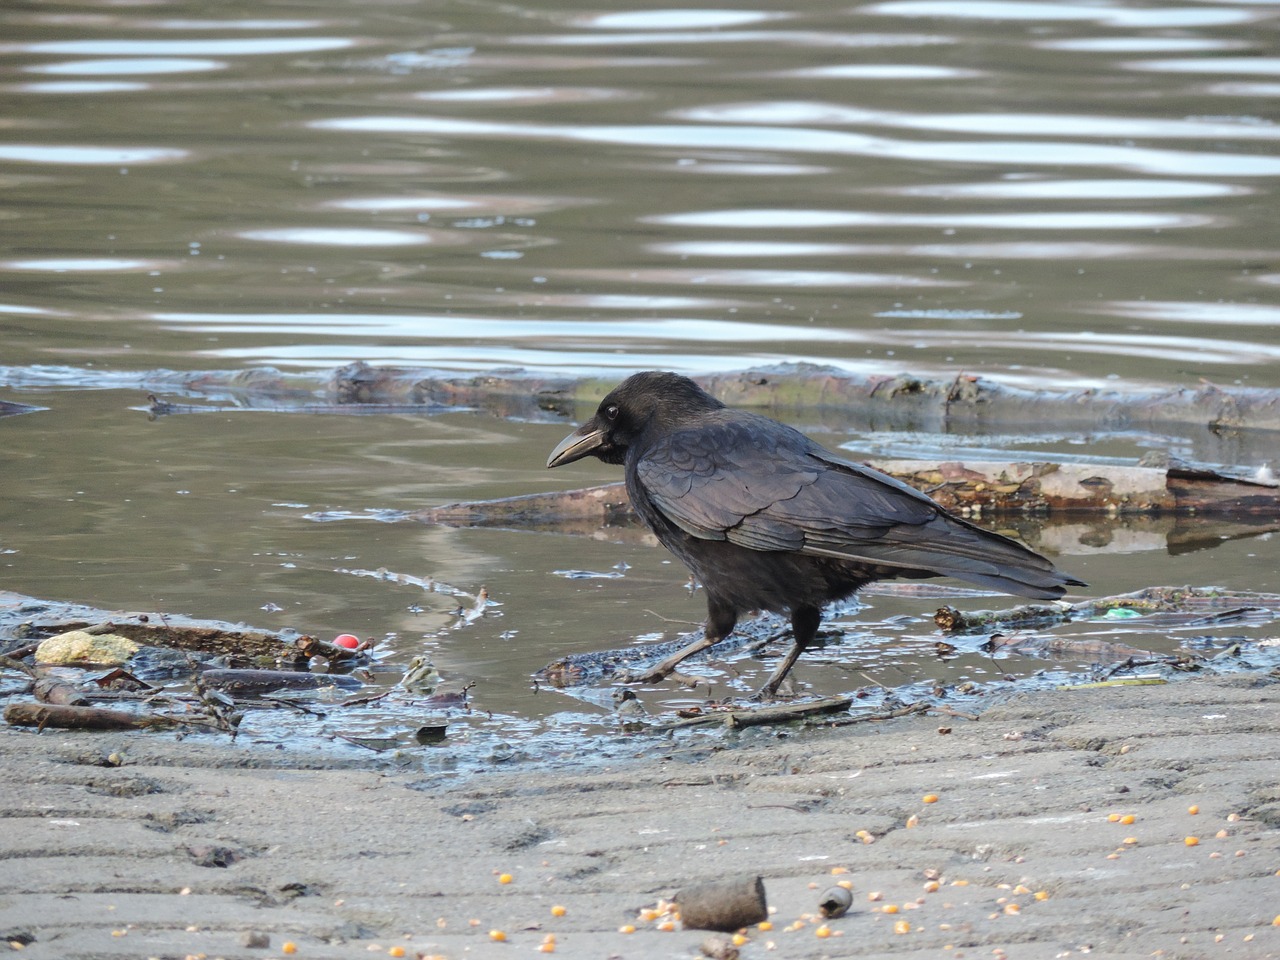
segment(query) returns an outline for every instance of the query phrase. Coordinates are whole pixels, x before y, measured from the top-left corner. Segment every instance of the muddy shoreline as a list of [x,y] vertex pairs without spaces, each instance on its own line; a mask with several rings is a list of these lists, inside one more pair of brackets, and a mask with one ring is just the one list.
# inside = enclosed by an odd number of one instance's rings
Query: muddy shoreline
[[[552,933],[557,955],[582,958],[683,956],[696,952],[705,932],[659,929],[637,912],[700,880],[759,874],[775,912],[772,931],[754,931],[741,956],[775,956],[1135,957],[1280,957],[1280,777],[1280,682],[1270,676],[1192,678],[1167,685],[1043,692],[1019,696],[972,721],[919,716],[840,730],[747,730],[723,747],[697,737],[637,737],[635,759],[587,772],[534,768],[477,774],[457,784],[318,755],[269,750],[216,739],[1,730],[0,931],[35,958],[273,957],[295,943],[298,957],[407,956],[501,956],[536,952]],[[853,908],[820,938],[813,915],[819,895],[839,878],[852,882]],[[252,933],[268,937],[269,947],[246,946]]]

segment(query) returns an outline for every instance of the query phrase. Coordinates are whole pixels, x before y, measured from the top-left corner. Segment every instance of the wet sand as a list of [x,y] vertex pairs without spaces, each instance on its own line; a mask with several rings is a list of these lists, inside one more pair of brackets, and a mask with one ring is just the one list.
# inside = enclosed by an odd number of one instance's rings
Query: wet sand
[[[30,958],[279,957],[290,941],[301,959],[376,956],[514,957],[534,954],[552,933],[556,955],[572,958],[689,957],[708,934],[637,919],[638,912],[694,882],[760,874],[775,912],[772,931],[753,930],[741,956],[818,957],[1280,957],[1280,682],[1266,676],[1185,679],[1168,685],[1042,692],[1020,696],[972,721],[930,715],[826,731],[745,730],[726,748],[704,737],[635,739],[638,759],[589,772],[518,768],[478,774],[454,786],[418,772],[351,766],[334,770],[320,754],[289,754],[205,736],[91,735],[0,728],[0,934],[36,938],[20,954]],[[813,916],[820,893],[839,879],[852,882],[853,908],[819,937]],[[123,766],[103,766],[105,756],[123,747]],[[245,946],[253,933],[269,937],[269,947]]]

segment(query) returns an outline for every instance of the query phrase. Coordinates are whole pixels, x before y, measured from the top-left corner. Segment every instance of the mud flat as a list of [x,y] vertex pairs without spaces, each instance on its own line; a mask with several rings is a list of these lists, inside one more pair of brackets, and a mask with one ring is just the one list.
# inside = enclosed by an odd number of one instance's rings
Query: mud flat
[[[976,720],[922,716],[832,730],[751,729],[728,735],[635,736],[635,759],[601,768],[516,767],[451,781],[413,769],[343,765],[320,753],[286,753],[205,735],[93,734],[0,728],[0,934],[30,958],[271,957],[338,958],[377,956],[514,957],[548,951],[571,958],[694,956],[708,935],[640,915],[685,886],[722,878],[762,876],[772,914],[772,930],[751,929],[742,957],[1280,957],[1280,680],[1239,674],[1148,686],[1074,689],[1021,695]],[[817,902],[839,880],[851,884],[852,908],[820,933]]]

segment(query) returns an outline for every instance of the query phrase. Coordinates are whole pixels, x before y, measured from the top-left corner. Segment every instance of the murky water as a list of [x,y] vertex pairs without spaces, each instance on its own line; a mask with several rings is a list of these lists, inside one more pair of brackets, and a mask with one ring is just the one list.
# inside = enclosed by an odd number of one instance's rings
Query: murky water
[[[141,411],[149,370],[330,369],[353,360],[469,372],[503,367],[612,375],[655,366],[695,373],[802,360],[864,373],[979,374],[1022,386],[1140,389],[1200,383],[1280,388],[1276,184],[1280,176],[1275,4],[986,2],[598,10],[478,3],[71,3],[0,11],[0,398],[48,408],[0,421],[0,586],[34,595],[388,639],[388,671],[427,649],[448,676],[477,681],[476,702],[531,730],[607,715],[607,704],[529,692],[528,674],[563,652],[611,647],[703,614],[676,564],[647,546],[533,533],[313,519],[327,510],[360,514],[590,484],[615,475],[585,463],[549,475],[541,465],[568,423],[511,421],[475,413],[349,417],[235,412],[149,419]],[[1178,581],[1280,591],[1276,547],[1255,529],[1211,533],[1171,550],[1166,527],[1136,525],[1034,534],[1100,593]],[[985,452],[1127,461],[1152,447],[1253,468],[1275,456],[1274,438],[1252,434],[1213,439],[1144,434],[890,435],[791,413],[825,441],[865,455]],[[869,595],[866,649],[803,672],[820,690],[905,682],[923,668],[933,601]],[[459,628],[455,597],[360,574],[382,568],[493,595],[492,615]],[[624,576],[574,579],[554,571],[622,572]],[[947,668],[953,677],[989,668],[977,661]]]

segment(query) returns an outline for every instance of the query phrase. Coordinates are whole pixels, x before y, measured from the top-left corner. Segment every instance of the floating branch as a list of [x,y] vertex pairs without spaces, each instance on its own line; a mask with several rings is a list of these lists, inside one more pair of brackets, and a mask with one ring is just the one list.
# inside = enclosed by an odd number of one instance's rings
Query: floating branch
[[[1032,391],[965,374],[949,379],[929,379],[902,373],[870,377],[812,364],[786,364],[693,378],[724,402],[738,406],[836,411],[884,426],[945,432],[948,428],[995,424],[1054,424],[1059,427],[1117,430],[1188,425],[1220,434],[1249,429],[1280,429],[1280,390],[1221,386],[1202,381],[1197,387],[1143,392],[1090,389],[1059,391]],[[179,372],[163,370],[136,375],[132,382],[154,393],[173,391],[257,410],[334,412],[337,407],[379,406],[391,410],[482,409],[507,418],[552,419],[571,415],[577,403],[596,403],[614,384],[603,379],[558,377],[511,369],[476,375],[426,368],[373,367],[359,361],[327,373],[283,373],[277,370]],[[197,405],[168,404],[157,397],[154,414],[193,412]]]

